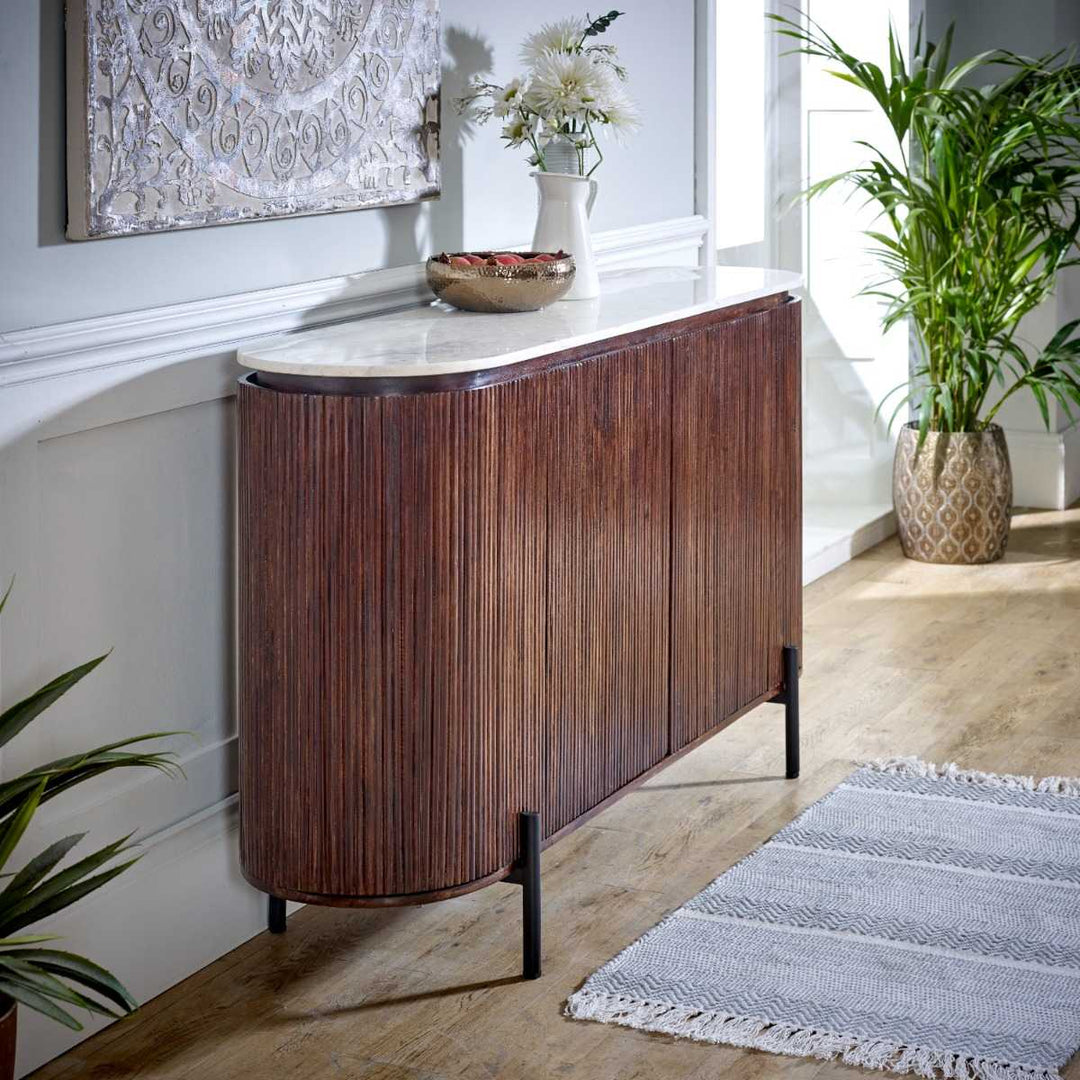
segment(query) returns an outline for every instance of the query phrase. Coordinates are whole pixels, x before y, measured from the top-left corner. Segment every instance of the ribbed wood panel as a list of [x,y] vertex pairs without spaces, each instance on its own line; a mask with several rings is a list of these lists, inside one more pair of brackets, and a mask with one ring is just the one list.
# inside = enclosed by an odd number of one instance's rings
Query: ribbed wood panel
[[673,373],[673,544],[672,750],[676,750],[721,724],[747,704],[782,685],[782,645],[801,644],[801,497],[800,312],[796,302],[690,333],[676,346]]
[[666,756],[668,746],[670,479],[670,341],[614,351],[591,363],[545,375],[549,483],[548,552],[548,657],[544,725],[547,743],[544,835],[556,832]]
[[270,892],[329,902],[436,897],[500,873],[516,859],[518,811],[541,810],[545,837],[572,826],[627,784],[780,684],[780,646],[800,637],[799,349],[796,303],[756,313],[721,313],[623,340],[537,364],[517,379],[474,389],[417,393],[305,393],[241,383],[239,395],[241,857],[248,879]]
[[370,398],[279,393],[240,385],[240,600],[242,860],[249,876],[265,886],[308,893],[366,896],[433,891],[477,879],[511,862],[516,855],[516,813],[539,805],[545,592],[545,459],[531,444],[541,420],[539,387],[524,381],[476,394]]

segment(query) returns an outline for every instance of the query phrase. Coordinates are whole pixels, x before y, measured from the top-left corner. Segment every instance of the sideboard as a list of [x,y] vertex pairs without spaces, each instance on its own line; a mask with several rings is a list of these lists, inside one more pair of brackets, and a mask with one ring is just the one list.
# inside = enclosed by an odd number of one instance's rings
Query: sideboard
[[609,276],[602,298],[520,315],[474,315],[436,304],[257,343],[239,353],[249,372],[238,387],[239,664],[241,861],[247,880],[269,895],[269,928],[285,930],[285,900],[349,906],[418,904],[453,897],[504,879],[524,885],[524,974],[540,975],[540,852],[638,782],[765,701],[786,704],[787,776],[798,775],[798,652],[801,642],[800,312],[793,275],[761,270],[651,271]]

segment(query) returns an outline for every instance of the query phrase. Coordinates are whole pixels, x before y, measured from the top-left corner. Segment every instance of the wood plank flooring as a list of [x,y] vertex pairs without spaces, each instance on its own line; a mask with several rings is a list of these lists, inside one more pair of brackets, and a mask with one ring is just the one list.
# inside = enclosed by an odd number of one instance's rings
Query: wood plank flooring
[[[764,705],[544,853],[545,972],[540,982],[520,981],[520,891],[506,884],[429,907],[383,911],[342,911],[307,907],[289,919],[287,935],[257,937],[33,1075],[36,1080],[416,1080],[557,1078],[561,1080],[755,1080],[774,1076],[792,1080],[868,1075],[850,1067],[699,1044],[563,1018],[562,1003],[592,971],[834,786],[858,758],[906,753],[991,771],[1080,775],[1080,509],[1017,515],[1007,559],[987,567],[931,567],[904,560],[894,539],[811,585],[805,592],[805,666],[803,682],[803,778],[783,781],[783,710]],[[1080,1066],[1073,1062],[1067,1080],[1080,1080]]]

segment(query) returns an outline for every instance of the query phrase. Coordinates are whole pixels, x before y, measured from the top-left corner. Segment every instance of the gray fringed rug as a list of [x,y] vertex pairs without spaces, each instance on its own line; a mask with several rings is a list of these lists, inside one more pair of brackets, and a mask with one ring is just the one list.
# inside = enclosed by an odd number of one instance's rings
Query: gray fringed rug
[[568,1002],[567,1015],[695,1039],[927,1076],[984,1080],[1053,1080],[1080,1045],[1080,781],[992,775],[898,759],[861,768],[760,848],[595,973]]

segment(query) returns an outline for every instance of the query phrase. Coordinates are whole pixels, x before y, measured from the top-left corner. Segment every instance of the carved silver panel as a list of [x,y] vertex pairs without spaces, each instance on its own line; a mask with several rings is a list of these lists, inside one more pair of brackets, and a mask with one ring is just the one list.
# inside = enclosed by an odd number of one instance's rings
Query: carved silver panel
[[439,193],[438,106],[440,67],[438,0],[68,0],[69,237],[85,239],[411,202]]

